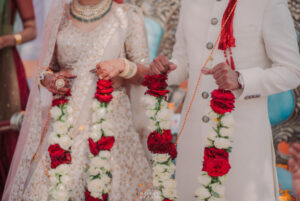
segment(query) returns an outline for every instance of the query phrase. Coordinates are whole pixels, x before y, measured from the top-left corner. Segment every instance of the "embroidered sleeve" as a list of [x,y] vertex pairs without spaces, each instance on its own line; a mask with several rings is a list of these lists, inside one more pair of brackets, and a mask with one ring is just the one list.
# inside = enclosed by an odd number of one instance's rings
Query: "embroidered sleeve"
[[149,65],[148,45],[147,41],[147,37],[143,14],[142,13],[137,7],[133,6],[129,6],[128,11],[128,27],[127,36],[125,42],[125,48],[126,58],[133,62],[143,64],[147,66]]

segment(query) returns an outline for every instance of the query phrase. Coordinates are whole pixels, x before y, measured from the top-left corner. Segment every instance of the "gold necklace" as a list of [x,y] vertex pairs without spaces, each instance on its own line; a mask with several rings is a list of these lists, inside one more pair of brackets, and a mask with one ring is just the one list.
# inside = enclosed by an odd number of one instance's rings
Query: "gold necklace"
[[111,0],[103,0],[99,3],[95,5],[89,5],[85,6],[80,4],[79,1],[80,0],[73,0],[70,6],[70,12],[71,16],[80,21],[83,22],[87,23],[96,21],[104,17],[110,10],[112,6],[113,1]]

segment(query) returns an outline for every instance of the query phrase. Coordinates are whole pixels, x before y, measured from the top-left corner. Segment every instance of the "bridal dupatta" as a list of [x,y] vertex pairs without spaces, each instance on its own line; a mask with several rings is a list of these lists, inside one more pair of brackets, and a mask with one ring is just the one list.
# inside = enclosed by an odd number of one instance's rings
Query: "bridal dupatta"
[[[51,105],[52,95],[44,88],[39,86],[39,72],[45,67],[49,66],[53,56],[58,32],[64,14],[64,10],[67,0],[53,0],[53,1],[44,30],[43,45],[39,63],[39,69],[36,70],[26,111],[22,126],[22,128],[16,150],[8,177],[2,200],[5,201],[9,201],[11,196],[17,199],[22,197],[31,178],[35,164],[39,162],[40,158],[37,154],[42,147],[41,144],[47,137],[43,136],[47,127],[48,112]],[[144,89],[138,86],[130,86],[130,99],[134,116],[134,119],[136,130],[141,131],[144,129],[146,121],[145,113],[140,102]]]

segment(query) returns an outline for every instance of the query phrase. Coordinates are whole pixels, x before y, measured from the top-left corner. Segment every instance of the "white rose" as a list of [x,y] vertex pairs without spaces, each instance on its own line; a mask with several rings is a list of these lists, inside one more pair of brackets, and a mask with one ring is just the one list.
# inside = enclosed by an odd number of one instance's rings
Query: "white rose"
[[164,130],[168,130],[171,129],[172,125],[171,121],[161,121],[160,124],[160,128]]
[[53,125],[53,128],[54,132],[58,133],[59,134],[66,134],[68,131],[68,129],[70,125],[64,122],[57,121],[57,123],[56,121]]
[[171,189],[176,189],[176,181],[174,179],[170,179],[168,180],[164,180],[162,186],[163,184],[164,188]]
[[156,189],[153,193],[153,201],[162,201],[165,199],[161,196],[161,192],[157,190]]
[[150,120],[149,123],[148,129],[151,131],[153,131],[157,129],[156,122],[152,120]]
[[225,187],[224,186],[217,183],[213,184],[212,183],[211,187],[213,191],[217,193],[220,197],[224,197],[225,191]]
[[102,137],[102,134],[100,132],[92,131],[89,133],[90,139],[91,137],[93,141],[96,142]]
[[164,173],[160,173],[158,176],[161,181],[168,180],[171,178],[172,174],[169,172],[162,172]]
[[200,198],[198,199],[204,199],[202,200],[209,198],[211,195],[208,189],[202,186],[201,186],[197,188],[195,192],[196,197]]
[[99,108],[96,110],[96,114],[98,119],[99,120],[103,118],[105,118],[106,114],[106,109],[104,108]]
[[152,154],[152,159],[157,162],[162,163],[163,163],[169,160],[170,159],[170,155],[168,154]]
[[104,150],[99,152],[99,156],[97,157],[100,157],[102,159],[109,159],[111,155],[110,151],[108,151]]
[[215,142],[214,143],[215,147],[219,149],[227,149],[231,147],[231,143],[229,139],[223,138],[216,138]]
[[101,193],[101,192],[104,187],[104,183],[99,179],[95,179],[93,180],[89,180],[87,183],[87,187],[90,192],[97,192]]
[[62,164],[58,166],[53,170],[58,174],[63,175],[69,175],[70,170],[70,166],[66,164]]
[[156,110],[151,109],[147,109],[149,110],[146,110],[146,115],[148,118],[153,117],[155,116],[156,112]]
[[70,186],[72,180],[71,180],[70,176],[64,175],[62,175],[61,180],[61,182],[67,186]]
[[58,142],[62,149],[63,148],[65,150],[69,150],[70,146],[71,148],[72,142],[71,138],[67,135],[62,135],[59,140]]
[[52,170],[52,168],[49,172],[50,177],[50,181],[52,185],[56,185],[58,182],[59,181],[57,176],[56,175],[55,171]]
[[161,186],[161,181],[156,177],[154,177],[153,182],[153,186],[157,187]]
[[66,121],[67,124],[72,125],[74,122],[74,117],[71,115],[69,115]]
[[163,188],[162,191],[164,197],[172,199],[176,198],[177,196],[176,190],[172,188]]
[[66,108],[66,113],[69,115],[71,115],[74,111],[72,107],[68,106]]
[[49,144],[57,144],[59,140],[58,135],[57,137],[57,133],[53,132],[51,132],[49,137],[48,140]]
[[162,109],[158,112],[156,117],[157,121],[170,121],[171,115],[172,117],[172,112],[171,110],[167,108],[167,109],[164,108]]
[[206,174],[207,173],[202,173],[202,175],[200,175],[197,179],[200,184],[204,186],[208,186],[211,182],[211,177]]
[[221,198],[211,197],[209,201],[227,201],[223,198]]
[[232,138],[234,132],[234,128],[232,127],[228,127],[230,128],[221,128],[220,132],[221,136],[226,137]]
[[223,176],[219,177],[218,177],[220,182],[223,184],[225,183],[226,179],[226,175]]
[[88,174],[94,176],[100,173],[100,169],[94,168],[96,167],[90,167],[88,171],[90,173]]
[[101,125],[99,124],[94,124],[91,128],[92,132],[95,132],[100,133],[101,129]]
[[158,164],[153,167],[153,172],[158,175],[164,172],[167,172],[168,168],[168,166],[163,164]]
[[102,174],[101,177],[101,181],[105,184],[106,184],[110,183],[111,179],[107,174]]
[[158,100],[154,97],[149,95],[144,95],[142,99],[144,103],[145,103],[147,108],[151,108],[151,109],[155,108],[157,101]]
[[50,111],[51,117],[55,120],[57,120],[59,116],[61,116],[62,113],[60,108],[56,106],[54,107],[52,107]]
[[110,170],[110,163],[106,160],[102,160],[102,159],[98,157],[95,157],[91,159],[91,166],[94,167],[102,167],[106,169],[106,170]]
[[205,147],[213,147],[214,144],[212,143],[214,142],[206,138],[205,141]]
[[208,138],[209,139],[213,141],[216,139],[217,135],[217,134],[214,130],[210,130],[207,136]]
[[174,173],[176,169],[176,168],[175,164],[171,162],[169,166],[168,171],[170,174],[174,174]]
[[96,198],[102,199],[102,192],[96,191],[98,192],[91,192],[91,197],[92,195],[95,199]]
[[235,122],[234,121],[233,115],[229,114],[230,115],[225,115],[221,120],[223,125],[229,127],[233,127]]

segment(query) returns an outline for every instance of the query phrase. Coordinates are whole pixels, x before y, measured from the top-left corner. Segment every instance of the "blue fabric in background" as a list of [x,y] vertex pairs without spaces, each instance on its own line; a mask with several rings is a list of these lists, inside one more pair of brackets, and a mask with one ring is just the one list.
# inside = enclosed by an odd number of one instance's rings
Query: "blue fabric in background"
[[272,95],[268,97],[268,109],[270,122],[272,126],[276,125],[288,119],[291,115],[294,109],[295,102],[294,101],[294,95],[291,89],[290,91],[288,91]]
[[160,42],[163,35],[163,29],[159,23],[149,18],[145,17],[145,23],[147,32],[148,44],[149,54],[150,62],[157,56]]

